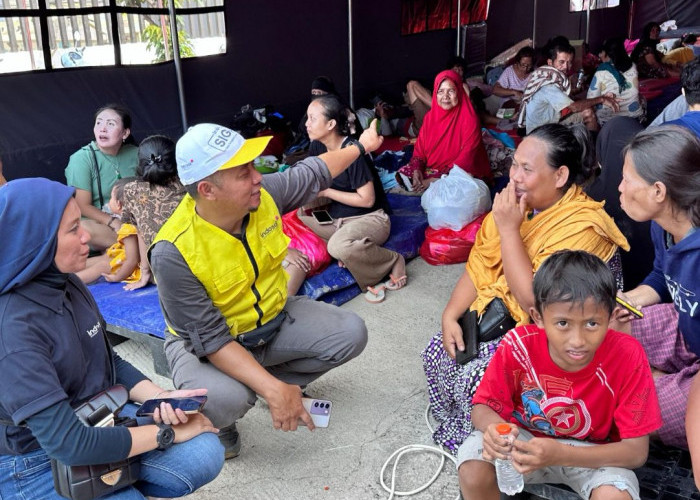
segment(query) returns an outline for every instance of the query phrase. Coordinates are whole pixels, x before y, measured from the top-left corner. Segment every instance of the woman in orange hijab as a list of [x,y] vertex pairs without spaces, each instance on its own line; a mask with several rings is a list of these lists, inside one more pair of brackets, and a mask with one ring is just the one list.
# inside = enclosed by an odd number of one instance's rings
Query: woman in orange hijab
[[475,177],[488,181],[492,178],[488,157],[481,138],[480,122],[464,89],[459,76],[453,70],[445,70],[438,74],[435,80],[435,91],[432,97],[432,106],[425,118],[416,143],[412,160],[398,171],[399,184],[412,191],[423,191],[433,182],[449,172],[454,165],[458,166]]

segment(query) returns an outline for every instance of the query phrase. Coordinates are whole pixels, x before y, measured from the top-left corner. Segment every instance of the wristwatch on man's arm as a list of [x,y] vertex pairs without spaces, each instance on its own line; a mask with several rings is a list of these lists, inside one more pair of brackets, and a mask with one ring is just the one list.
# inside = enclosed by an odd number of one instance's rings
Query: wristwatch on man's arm
[[354,145],[358,148],[360,152],[360,156],[362,156],[366,155],[366,151],[364,147],[359,140],[355,139],[351,139],[350,141],[349,139],[349,144]]
[[174,443],[175,439],[175,432],[171,425],[161,423],[158,424],[159,430],[156,437],[157,443],[158,444],[157,449],[162,451],[167,449],[171,447]]

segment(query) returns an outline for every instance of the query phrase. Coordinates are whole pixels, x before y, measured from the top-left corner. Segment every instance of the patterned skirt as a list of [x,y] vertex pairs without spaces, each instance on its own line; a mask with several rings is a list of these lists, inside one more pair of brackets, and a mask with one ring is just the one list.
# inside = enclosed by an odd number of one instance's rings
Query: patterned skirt
[[492,341],[480,343],[478,357],[464,365],[459,365],[447,354],[442,344],[442,333],[438,332],[430,341],[428,345],[421,354],[424,370],[426,375],[431,412],[438,425],[432,435],[435,443],[443,446],[456,455],[458,448],[472,430],[471,415],[472,399],[488,365],[500,342],[500,338]]

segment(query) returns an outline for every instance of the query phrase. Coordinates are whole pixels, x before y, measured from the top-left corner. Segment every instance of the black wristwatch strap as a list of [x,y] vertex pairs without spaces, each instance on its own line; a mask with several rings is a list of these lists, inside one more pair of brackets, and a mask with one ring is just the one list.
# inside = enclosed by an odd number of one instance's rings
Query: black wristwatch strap
[[360,156],[362,156],[366,155],[366,151],[363,145],[357,140],[354,139],[350,141],[350,143],[356,146],[357,146],[360,151]]
[[169,448],[174,444],[175,436],[175,432],[171,426],[163,423],[158,424],[159,430],[156,437],[158,446],[157,447],[158,450],[165,450]]

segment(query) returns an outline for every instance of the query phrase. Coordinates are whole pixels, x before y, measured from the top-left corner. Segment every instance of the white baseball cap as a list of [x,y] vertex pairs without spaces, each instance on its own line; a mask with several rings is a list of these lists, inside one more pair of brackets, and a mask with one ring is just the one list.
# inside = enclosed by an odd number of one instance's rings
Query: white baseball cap
[[205,123],[192,126],[176,143],[176,156],[178,176],[183,185],[189,185],[197,182],[218,171],[243,165],[252,161],[263,152],[270,140],[271,136],[244,139],[240,134],[228,128],[214,124]]

